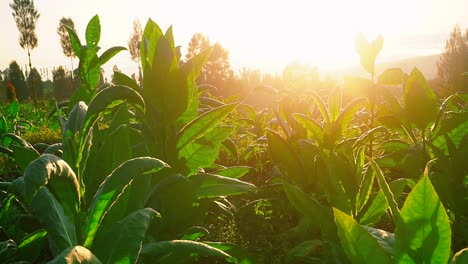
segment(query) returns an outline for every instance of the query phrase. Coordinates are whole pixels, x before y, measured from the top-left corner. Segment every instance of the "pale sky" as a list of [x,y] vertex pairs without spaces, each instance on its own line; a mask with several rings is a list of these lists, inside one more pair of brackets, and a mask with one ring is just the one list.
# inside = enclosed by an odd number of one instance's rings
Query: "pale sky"
[[[60,18],[71,17],[74,21],[79,36],[84,42],[84,34],[87,23],[95,14],[99,15],[102,28],[100,47],[104,50],[112,46],[126,46],[133,29],[132,25],[134,18],[139,18],[143,26],[148,18],[152,18],[164,30],[173,25],[176,44],[186,47],[192,35],[197,32],[204,32],[214,44],[216,41],[229,50],[232,68],[236,71],[243,67],[259,69],[263,72],[281,72],[288,63],[295,61],[325,69],[359,65],[359,59],[354,47],[354,39],[357,32],[363,32],[369,39],[381,34],[386,42],[377,61],[421,55],[431,55],[442,51],[450,32],[457,23],[464,29],[468,27],[468,0],[321,0],[238,0],[234,1],[214,0],[182,0],[178,1],[142,0],[116,0],[112,1],[96,0],[36,0],[35,4],[41,15],[37,23],[38,47],[31,53],[33,66],[51,68],[60,64],[70,68],[70,61],[63,53],[56,33]],[[10,4],[13,0],[0,0],[0,28],[3,33],[0,43],[0,70],[6,69],[12,60],[16,60],[23,69],[27,62],[27,54],[17,43],[19,34],[11,14]],[[137,65],[130,60],[129,52],[125,51],[105,64],[106,76],[115,64],[127,74],[135,71]],[[79,63],[75,58],[74,65]]]

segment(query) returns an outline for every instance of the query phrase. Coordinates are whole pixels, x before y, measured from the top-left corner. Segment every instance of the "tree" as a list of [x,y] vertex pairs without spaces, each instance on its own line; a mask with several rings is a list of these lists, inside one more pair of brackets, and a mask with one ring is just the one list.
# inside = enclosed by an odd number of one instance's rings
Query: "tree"
[[41,98],[43,97],[43,85],[42,78],[37,69],[33,67],[29,74],[28,79],[29,83],[33,83],[32,87],[35,87],[38,93],[37,94],[38,97]]
[[445,50],[437,64],[438,68],[438,76],[450,94],[456,92],[468,92],[468,76],[464,75],[463,73],[468,71],[468,27],[463,35],[459,25],[456,25],[450,35],[450,37],[446,42]]
[[53,79],[53,86],[54,96],[58,101],[65,100],[69,99],[73,93],[74,89],[74,82],[70,75],[67,75],[63,67],[59,66],[57,69],[53,69],[52,71]]
[[69,18],[62,17],[59,23],[59,25],[57,29],[57,32],[60,37],[60,43],[62,47],[64,55],[70,58],[71,62],[71,69],[72,79],[73,77],[73,69],[74,71],[73,62],[73,58],[76,57],[73,50],[72,44],[65,26],[67,26],[75,31],[75,26],[73,20]]
[[28,92],[24,74],[20,67],[16,61],[14,61],[10,63],[8,71],[8,75],[6,79],[8,79],[16,89],[16,95],[19,101],[20,100],[25,100],[28,98],[29,94]]
[[[197,80],[197,83],[201,83],[210,84],[215,86],[221,90],[226,89],[226,82],[233,79],[234,74],[230,67],[229,56],[229,51],[220,45],[222,44],[216,43],[213,47],[211,54],[208,60],[202,69]],[[195,33],[191,39],[188,46],[188,51],[186,55],[186,61],[192,58],[199,53],[204,50],[210,47],[210,43],[208,38],[204,34],[200,33]]]
[[[20,33],[19,42],[20,46],[28,52],[29,66],[30,72],[32,68],[30,53],[30,51],[38,46],[38,40],[35,31],[37,21],[40,15],[34,5],[34,0],[14,0],[10,5],[13,11],[12,14],[15,21],[18,29]],[[35,106],[37,106],[37,103],[35,91],[33,84],[31,82],[31,87],[33,94],[33,98]]]
[[129,51],[131,56],[131,59],[137,63],[138,64],[139,76],[138,80],[141,81],[142,75],[141,71],[140,58],[140,47],[143,31],[142,32],[142,27],[140,21],[136,18],[133,23],[133,32],[128,42]]

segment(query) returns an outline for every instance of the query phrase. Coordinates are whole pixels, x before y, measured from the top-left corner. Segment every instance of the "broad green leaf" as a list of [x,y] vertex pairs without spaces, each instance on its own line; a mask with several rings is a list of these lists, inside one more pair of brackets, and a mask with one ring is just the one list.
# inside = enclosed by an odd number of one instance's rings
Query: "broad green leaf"
[[203,241],[204,244],[208,245],[223,251],[231,256],[235,263],[246,264],[256,263],[255,259],[257,259],[253,256],[251,255],[247,249],[240,246],[227,243],[219,242],[211,242]]
[[400,218],[400,213],[397,202],[395,200],[394,195],[385,179],[385,176],[383,172],[378,165],[372,158],[368,158],[371,166],[375,173],[380,187],[390,208],[392,216],[394,223],[397,223]]
[[375,60],[383,46],[383,39],[380,35],[371,43],[369,43],[362,33],[359,33],[356,38],[356,49],[359,55],[361,60],[361,64],[366,71],[373,75],[374,71]]
[[101,90],[94,98],[91,102],[84,118],[84,123],[82,129],[82,136],[80,143],[80,150],[78,154],[77,163],[78,163],[82,160],[83,150],[85,146],[86,137],[88,134],[91,128],[95,123],[99,116],[109,105],[115,101],[120,100],[124,100],[137,106],[144,112],[145,106],[144,102],[140,95],[135,91],[128,87],[124,86],[113,86],[108,88]]
[[91,247],[96,232],[103,218],[107,212],[117,201],[119,197],[125,189],[132,181],[136,177],[142,175],[150,175],[168,166],[167,164],[157,159],[148,157],[139,157],[126,161],[114,170],[105,180],[101,185],[93,199],[87,214],[87,218],[83,229],[85,237],[84,246]]
[[145,208],[132,213],[117,223],[110,231],[107,235],[108,235],[100,246],[93,246],[93,253],[104,263],[135,263],[138,259],[143,240],[150,225],[151,221],[155,218],[160,218],[160,214],[150,208]]
[[98,15],[95,15],[89,22],[86,29],[86,42],[88,46],[92,47],[96,47],[100,41],[101,29],[100,21]]
[[367,167],[367,168],[363,174],[363,175],[362,179],[360,183],[358,195],[356,201],[356,212],[359,212],[365,205],[368,201],[374,183],[375,175],[374,171],[371,168]]
[[177,149],[182,150],[186,146],[191,143],[195,140],[202,137],[209,132],[215,127],[230,113],[236,108],[238,104],[234,103],[235,104],[229,104],[215,108],[201,115],[192,121],[182,128],[178,135],[177,146],[176,144]]
[[80,58],[81,50],[81,46],[82,46],[80,41],[79,38],[74,30],[70,27],[66,25],[63,25],[66,29],[69,35],[70,41],[72,45],[72,48],[76,57]]
[[52,154],[43,154],[29,165],[25,171],[23,176],[24,182],[24,193],[26,201],[30,202],[40,189],[44,186],[54,195],[54,199],[57,199],[64,211],[66,217],[73,221],[75,216],[79,209],[80,203],[80,189],[78,181],[74,172],[64,160]]
[[376,240],[365,228],[360,225],[351,217],[337,209],[333,208],[335,223],[337,227],[339,237],[346,253],[351,262],[359,264],[364,263],[391,263],[391,260],[389,256]]
[[102,262],[88,249],[82,246],[76,245],[78,246],[73,246],[68,248],[64,250],[57,256],[51,261],[47,264],[102,264]]
[[438,100],[435,93],[429,85],[422,73],[416,68],[414,68],[407,81],[404,91],[404,112],[407,119],[418,128],[422,130],[426,129],[430,124],[436,121],[438,114],[438,106],[439,108]]
[[428,176],[424,176],[415,186],[408,196],[401,211],[401,219],[397,223],[395,233],[395,257],[399,263],[447,263],[450,257],[451,237],[451,229],[449,219],[445,209],[430,181]]
[[31,204],[31,210],[35,217],[40,221],[47,231],[47,235],[51,252],[52,252],[53,256],[57,256],[62,251],[70,247],[77,245],[77,241],[75,227],[75,219],[71,219],[65,215],[63,207],[53,194],[49,191],[47,187],[41,187],[33,198]]
[[121,51],[126,50],[127,48],[119,46],[115,46],[108,49],[99,57],[99,64],[102,65],[103,65],[113,57]]
[[[452,260],[452,264],[464,264],[468,263],[468,248],[465,248],[459,251],[454,255]],[[467,76],[468,74],[468,73],[466,74]]]
[[[99,59],[97,55],[96,47],[82,46],[80,51],[79,72],[80,78],[83,86],[81,88],[87,90],[85,91],[91,92],[95,90],[99,82],[100,75],[101,71],[100,68]],[[91,98],[86,98],[85,102],[88,103]]]
[[207,174],[199,174],[190,177],[190,179],[198,185],[197,196],[199,199],[204,198],[212,198],[222,196],[228,196],[240,194],[252,191],[256,191],[258,189],[253,184],[236,179],[217,175]]
[[27,235],[21,242],[18,246],[18,255],[22,256],[22,260],[28,261],[32,263],[36,262],[40,256],[43,250],[46,243],[47,230],[39,230],[34,232]]
[[267,134],[268,144],[271,154],[274,163],[278,165],[281,169],[283,174],[290,179],[294,181],[298,181],[304,184],[307,182],[306,175],[304,171],[303,167],[296,153],[292,150],[290,145],[278,134],[271,130],[267,130]]
[[356,112],[361,108],[362,108],[363,104],[366,100],[366,99],[361,97],[354,100],[347,105],[339,115],[339,116],[336,122],[339,127],[340,125],[341,133],[345,131],[355,116]]
[[133,79],[122,73],[114,71],[114,82],[116,85],[127,86],[138,92],[142,90],[141,89],[139,85]]
[[319,203],[316,199],[306,194],[296,186],[288,183],[283,183],[283,186],[289,201],[296,210],[302,214],[303,214],[312,227],[317,228],[317,230],[322,229],[322,232],[329,234],[334,233],[335,228],[333,224],[333,219],[332,212],[330,207],[325,207]]
[[339,88],[335,88],[331,93],[329,96],[329,100],[328,105],[330,116],[331,121],[334,122],[337,120],[340,113],[341,112],[342,98],[341,90]]
[[201,70],[209,58],[213,49],[213,46],[202,51],[186,62],[181,66],[181,70],[185,72],[189,78],[197,79],[198,76],[201,71]]
[[213,172],[213,174],[226,177],[238,179],[247,174],[253,168],[246,166],[232,166],[234,167],[230,167]]
[[186,171],[187,175],[191,175],[197,172],[199,168],[207,167],[213,164],[218,157],[222,142],[226,140],[232,132],[234,128],[224,126],[220,126],[214,128],[209,132],[201,138],[196,140],[189,144],[179,151],[178,156],[183,165],[189,171]]
[[457,146],[459,145],[463,138],[467,134],[468,128],[468,111],[464,112],[458,113],[451,113],[445,118],[440,121],[439,126],[440,128],[432,135],[432,144],[436,147],[444,152],[444,154],[448,155],[448,145],[444,136],[448,136],[453,143]]
[[326,107],[325,104],[320,96],[314,92],[314,93],[311,94],[313,99],[315,103],[322,115],[325,121],[325,123],[330,123],[330,116]]
[[12,155],[20,167],[22,171],[25,171],[29,164],[34,160],[40,156],[40,155],[34,148],[30,147],[24,147],[12,144],[11,146],[10,144],[10,148],[13,152]]
[[224,252],[212,246],[199,242],[192,241],[186,240],[173,240],[169,241],[166,241],[151,243],[143,245],[141,253],[143,256],[147,256],[156,257],[161,260],[170,256],[177,258],[175,260],[181,261],[182,257],[186,257],[187,258],[191,255],[196,255],[204,257],[214,257],[227,260],[231,259],[231,256]]
[[353,148],[358,148],[366,144],[369,138],[373,136],[377,133],[383,133],[388,132],[388,129],[382,126],[378,126],[371,129],[362,134],[355,142],[353,145]]
[[[359,223],[362,225],[373,225],[379,223],[380,219],[387,211],[389,207],[388,203],[381,189],[377,194],[376,194],[368,208],[365,208],[363,211],[365,210],[364,214],[359,218]],[[404,189],[408,184],[407,179],[399,179],[390,183],[389,185],[395,199],[399,199],[403,193]]]
[[294,113],[293,116],[299,124],[301,124],[307,131],[307,137],[312,139],[317,142],[317,145],[322,146],[323,146],[325,133],[322,127],[318,124],[311,118],[305,115],[298,113]]
[[391,259],[394,261],[394,245],[395,241],[394,234],[386,231],[384,230],[378,229],[363,225],[360,226],[364,227],[369,233],[369,234],[373,236]]
[[209,231],[205,228],[200,226],[193,226],[185,231],[183,236],[182,239],[184,240],[188,240],[195,241],[204,236],[209,235]]
[[385,70],[378,78],[378,84],[385,85],[399,85],[403,84],[407,75],[403,72],[401,68],[392,68]]
[[163,36],[162,30],[160,28],[152,19],[148,19],[144,29],[141,43],[140,47],[141,55],[141,60],[144,74],[145,76],[148,70],[149,72],[154,60],[154,55],[156,50],[157,44],[161,36]]

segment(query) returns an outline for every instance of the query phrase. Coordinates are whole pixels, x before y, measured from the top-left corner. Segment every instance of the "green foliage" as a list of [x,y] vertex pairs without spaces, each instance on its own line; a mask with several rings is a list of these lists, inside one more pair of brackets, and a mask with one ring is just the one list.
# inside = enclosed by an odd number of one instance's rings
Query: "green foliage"
[[69,109],[72,109],[78,101],[83,101],[88,104],[98,91],[98,87],[100,79],[101,67],[103,65],[121,51],[127,49],[123,47],[112,47],[103,52],[100,56],[97,54],[100,49],[98,45],[100,40],[101,32],[101,27],[99,18],[96,14],[88,23],[85,33],[86,45],[82,45],[80,40],[77,34],[72,27],[64,25],[68,32],[74,53],[80,60],[78,69],[81,85],[75,92],[70,100]]
[[347,255],[350,259],[352,263],[392,263],[391,259],[377,241],[364,227],[360,225],[351,217],[335,208],[334,211],[334,217],[340,239]]
[[415,67],[408,78],[404,91],[404,113],[409,122],[419,129],[424,130],[431,124],[435,122],[438,115],[438,102],[435,94],[420,71]]

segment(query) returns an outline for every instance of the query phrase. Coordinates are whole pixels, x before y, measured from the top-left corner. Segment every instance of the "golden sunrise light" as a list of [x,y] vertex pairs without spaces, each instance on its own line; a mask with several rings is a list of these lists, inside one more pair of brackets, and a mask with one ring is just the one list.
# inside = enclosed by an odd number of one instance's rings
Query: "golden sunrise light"
[[[446,37],[455,24],[467,25],[468,19],[464,11],[467,4],[465,0],[437,1],[373,1],[367,0],[345,1],[336,0],[328,1],[246,1],[151,1],[147,0],[133,1],[69,1],[47,0],[36,2],[41,16],[37,22],[38,47],[32,51],[32,58],[39,67],[54,67],[58,65],[68,65],[68,60],[61,54],[56,28],[61,17],[69,17],[74,20],[79,36],[83,37],[86,25],[90,18],[96,14],[100,16],[102,28],[102,47],[125,46],[132,31],[132,21],[137,18],[144,24],[149,17],[155,20],[164,28],[173,25],[177,43],[185,49],[192,35],[197,32],[204,32],[212,43],[218,42],[229,51],[232,66],[236,71],[244,67],[280,73],[287,64],[296,61],[326,70],[359,65],[354,46],[354,39],[357,32],[363,32],[370,40],[380,34],[384,37],[385,41],[379,60],[437,54],[443,49]],[[0,18],[4,34],[8,36],[0,44],[0,68],[4,68],[15,58],[21,66],[27,63],[26,55],[17,43],[18,34],[7,1],[3,1],[0,11]],[[106,65],[105,69],[110,70],[113,64],[120,64],[124,71],[129,72],[137,68],[128,58],[128,53],[123,52]],[[415,41],[419,44],[418,49],[414,48]],[[428,39],[434,42],[427,43]]]

